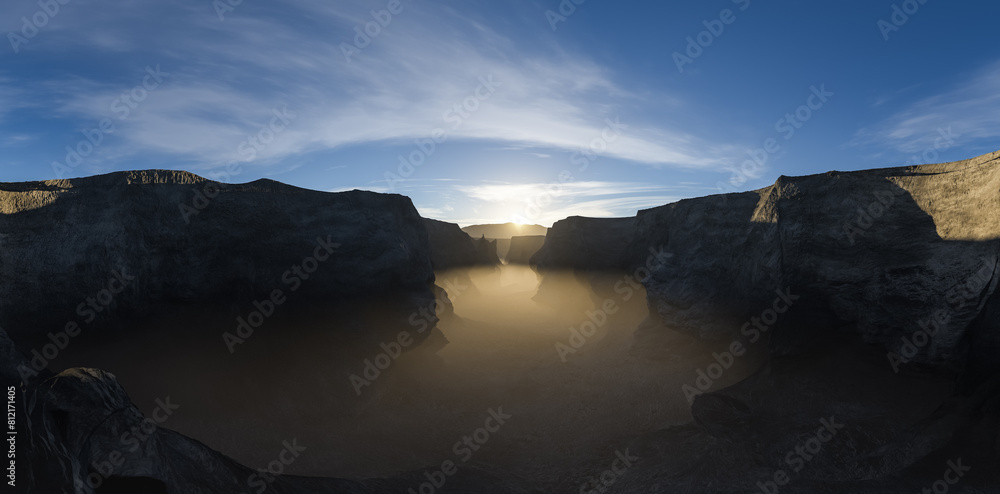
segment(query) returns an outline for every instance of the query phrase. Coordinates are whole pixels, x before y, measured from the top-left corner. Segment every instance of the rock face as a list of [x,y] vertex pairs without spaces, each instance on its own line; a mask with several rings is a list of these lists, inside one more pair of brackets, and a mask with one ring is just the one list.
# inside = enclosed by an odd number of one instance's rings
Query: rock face
[[[505,223],[503,224],[490,224],[474,225],[463,227],[462,230],[474,238],[479,238],[484,237],[488,240],[496,243],[496,251],[498,255],[504,262],[508,262],[512,238],[518,236],[545,236],[549,229],[540,225],[526,224]],[[528,257],[525,257],[523,261],[518,261],[519,264],[528,264]]]
[[532,262],[537,264],[541,269],[550,268],[608,269],[627,268],[631,263],[634,252],[630,249],[629,240],[635,237],[635,218],[589,218],[574,216],[555,223],[549,231],[543,246],[533,257]]
[[485,265],[496,265],[501,263],[498,253],[498,245],[497,240],[489,239],[482,235],[480,238],[473,238],[473,244],[479,257],[480,257],[486,260]]
[[[608,492],[693,493],[726,492],[917,492],[943,488],[942,472],[962,463],[961,492],[1000,493],[1000,396],[1000,296],[997,291],[1000,236],[1000,156],[999,152],[961,162],[801,177],[780,177],[774,185],[756,191],[691,199],[639,212],[635,218],[605,219],[570,218],[555,224],[543,249],[534,257],[540,268],[605,266],[631,270],[643,275],[651,317],[635,340],[636,350],[671,355],[671,345],[657,344],[656,335],[671,335],[671,329],[719,343],[710,366],[692,370],[691,384],[682,390],[691,399],[694,422],[638,437],[630,447],[641,460],[617,480]],[[727,388],[716,391],[714,381],[740,356],[730,353],[737,343],[745,349],[760,340],[770,354],[755,374]],[[951,472],[948,486],[960,482]]]
[[[1000,152],[969,160],[944,164],[796,177],[780,177],[773,186],[755,191],[691,199],[639,212],[635,218],[601,219],[571,218],[555,223],[543,249],[534,257],[540,267],[608,267],[631,268],[644,264],[653,248],[667,252],[645,282],[650,309],[666,326],[710,338],[730,337],[754,317],[771,307],[784,291],[795,300],[787,318],[826,322],[813,330],[778,331],[774,343],[776,350],[812,340],[813,331],[850,327],[867,342],[927,364],[955,367],[969,361],[992,369],[1000,342],[1000,325],[992,315],[997,313],[998,258],[1000,247],[1000,175]],[[931,341],[913,350],[903,340],[920,328],[937,328]]]
[[456,224],[430,219],[423,219],[429,237],[432,262],[434,269],[447,269],[459,267],[496,265],[500,263],[497,253],[496,241],[489,240],[484,237],[472,238],[467,234]]
[[514,236],[529,235],[540,235],[544,236],[549,229],[541,225],[529,224],[517,224],[508,222],[503,224],[484,224],[467,226],[462,228],[463,231],[475,238],[483,236],[490,239],[508,239]]
[[[172,410],[169,398],[148,418],[137,409],[113,374],[97,369],[72,367],[57,374],[35,364],[39,340],[54,332],[125,325],[152,308],[193,303],[248,307],[281,291],[281,298],[296,303],[349,304],[357,299],[391,299],[402,313],[414,313],[434,301],[431,245],[427,227],[407,197],[356,191],[332,194],[305,190],[265,180],[239,185],[222,185],[185,172],[151,170],[58,181],[0,184],[0,371],[5,383],[17,383],[18,487],[26,492],[181,492],[190,493],[255,492],[292,493],[311,492],[366,493],[403,492],[426,481],[422,470],[387,478],[351,480],[273,475],[248,468],[195,440],[157,425]],[[531,492],[524,484],[471,465],[449,480],[451,486],[471,492]],[[471,261],[497,262],[490,243],[474,242],[455,225],[430,225],[459,235],[462,241],[438,251],[449,262],[466,254]],[[57,339],[44,344],[54,349]]]
[[532,256],[541,248],[545,241],[545,235],[533,235],[529,236],[517,236],[511,237],[509,250],[506,259],[508,263],[519,264],[530,264]]
[[[1000,249],[1000,152],[961,162],[858,172],[779,178],[774,185],[756,191],[685,200],[617,219],[569,218],[557,223],[531,261],[540,268],[627,269],[643,280],[651,315],[646,332],[676,330],[722,344],[708,371],[691,369],[692,422],[635,438],[629,448],[636,460],[616,475],[607,492],[691,493],[740,492],[921,492],[945,480],[954,492],[997,493],[1000,485],[1000,297],[997,290]],[[96,369],[73,368],[54,375],[45,370],[21,379],[30,357],[24,355],[25,342],[74,321],[132,315],[160,303],[206,300],[247,304],[281,288],[288,297],[325,299],[394,294],[416,308],[430,300],[433,255],[439,264],[481,259],[475,241],[458,241],[451,226],[422,221],[405,197],[358,192],[325,195],[266,181],[224,187],[187,173],[154,171],[111,174],[87,179],[0,185],[0,375],[17,385],[19,422],[23,432],[20,478],[31,492],[92,492],[86,485],[100,482],[104,492],[252,492],[254,471],[192,439],[154,425],[133,405],[113,375]],[[425,481],[422,470],[389,478],[353,480],[274,476],[264,481],[268,492],[403,492]],[[732,362],[730,341],[751,345],[759,339],[771,352],[756,372],[731,387],[715,390],[712,379]],[[447,485],[458,492],[531,492],[522,482],[465,465]],[[942,473],[957,463],[968,466],[958,481]],[[122,436],[140,430],[143,438],[134,449]],[[670,357],[670,346],[651,348]]]
[[408,197],[359,191],[327,193],[306,190],[266,180],[227,186],[184,172],[155,170],[117,173],[73,180],[0,184],[0,294],[0,324],[15,338],[62,327],[70,320],[80,324],[138,313],[161,302],[216,301],[248,305],[279,290],[287,300],[334,299],[395,292],[427,302],[434,299],[429,287],[433,280],[427,232]]

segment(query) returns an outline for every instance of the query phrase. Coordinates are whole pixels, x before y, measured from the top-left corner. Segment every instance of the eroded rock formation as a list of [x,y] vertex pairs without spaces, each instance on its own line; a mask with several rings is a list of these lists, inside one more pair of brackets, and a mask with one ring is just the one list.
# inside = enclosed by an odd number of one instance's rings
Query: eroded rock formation
[[[0,184],[0,373],[6,383],[15,383],[19,440],[18,487],[31,492],[181,492],[190,493],[257,492],[293,493],[306,492],[370,493],[401,492],[427,481],[422,470],[386,478],[347,480],[276,475],[251,469],[193,439],[160,426],[157,414],[170,413],[169,397],[151,417],[139,412],[113,374],[96,368],[69,368],[55,374],[45,368],[39,348],[59,349],[83,330],[116,328],[135,330],[130,324],[151,310],[206,303],[243,316],[259,301],[285,300],[304,309],[313,303],[349,305],[355,299],[391,299],[377,310],[384,319],[417,312],[434,301],[431,243],[424,223],[407,197],[356,191],[332,194],[305,190],[266,180],[237,185],[219,184],[185,172],[155,170],[119,173],[71,180]],[[448,479],[452,486],[472,492],[529,492],[522,482],[470,465]],[[451,262],[466,255],[474,262],[496,262],[495,245],[474,242],[455,225],[435,225],[461,236],[463,243],[444,243],[435,254]],[[361,340],[384,341],[386,335],[360,335]],[[222,329],[231,329],[232,319],[222,314]],[[375,333],[378,325],[363,324],[361,330]]]
[[[733,386],[719,390],[706,369],[691,369],[692,422],[635,438],[630,449],[639,459],[607,486],[607,492],[917,492],[934,485],[955,462],[967,466],[953,492],[1000,492],[1000,379],[1000,297],[997,293],[1000,227],[1000,152],[966,161],[936,165],[779,178],[774,185],[755,191],[684,200],[619,219],[569,218],[557,223],[531,261],[540,268],[620,269],[643,274],[651,316],[634,343],[642,350],[668,356],[673,349],[655,335],[678,332],[719,344],[718,373],[733,343],[766,345],[760,370]],[[451,225],[421,220],[406,197],[358,192],[323,194],[266,181],[224,187],[184,172],[126,172],[77,180],[0,185],[0,323],[11,335],[0,330],[0,372],[7,381],[18,381],[19,413],[31,443],[23,452],[32,466],[25,482],[40,492],[70,492],[122,447],[122,434],[148,423],[109,372],[80,368],[25,377],[25,342],[81,318],[79,303],[99,317],[132,315],[163,302],[210,300],[245,303],[290,286],[284,275],[296,266],[309,272],[309,280],[297,274],[305,297],[334,298],[395,293],[415,308],[431,299],[432,265],[483,260],[482,243],[457,240]],[[256,472],[183,435],[149,425],[139,448],[121,453],[121,465],[100,481],[170,492],[229,492]],[[422,482],[422,471],[381,479],[347,480],[279,476],[268,482],[268,492],[401,492]],[[470,466],[448,482],[456,492],[530,492],[522,481]],[[101,291],[115,292],[109,303],[101,303]]]
[[424,219],[430,242],[433,268],[441,270],[460,267],[496,265],[500,263],[497,253],[496,241],[489,240],[484,237],[472,238],[467,234],[456,224],[430,219]]
[[268,180],[235,185],[220,184],[186,172],[155,170],[116,173],[80,179],[0,184],[0,299],[0,324],[14,337],[44,335],[74,320],[83,325],[113,317],[134,315],[163,302],[214,301],[251,305],[252,300],[267,299],[278,289],[287,300],[326,300],[396,292],[403,298],[416,297],[415,306],[434,299],[429,287],[433,280],[427,233],[411,201],[404,196],[360,191],[328,193],[305,190]]
[[[1000,478],[994,468],[1000,458],[1000,320],[997,270],[1000,248],[1000,158],[1000,151],[970,160],[933,165],[779,178],[774,185],[755,191],[691,199],[639,212],[635,218],[605,219],[569,218],[555,224],[543,249],[535,257],[540,268],[609,266],[644,272],[651,318],[636,337],[636,350],[668,355],[672,348],[656,339],[675,330],[717,343],[720,351],[706,367],[692,370],[689,388],[694,423],[643,436],[631,445],[643,460],[616,481],[611,492],[928,492],[956,462],[963,465],[947,477],[950,488],[973,493],[1000,492]],[[738,355],[727,353],[737,342],[745,348],[759,340],[771,353],[754,375],[721,391],[712,383]],[[655,251],[665,252],[658,262],[648,263]]]
[[511,237],[509,250],[506,259],[508,263],[519,264],[530,264],[532,256],[541,248],[545,241],[546,236],[540,235],[531,235],[529,236],[517,236]]
[[[722,338],[733,336],[749,318],[772,306],[777,290],[789,289],[796,298],[791,316],[820,323],[815,331],[851,326],[864,340],[892,351],[902,351],[903,339],[922,327],[940,327],[930,344],[920,346],[912,360],[935,365],[961,365],[971,359],[981,365],[993,365],[1000,346],[1000,331],[991,315],[997,312],[998,259],[1000,244],[1000,152],[973,159],[945,164],[796,177],[780,177],[774,185],[755,191],[690,199],[640,212],[633,218],[597,219],[574,217],[555,223],[545,245],[535,258],[540,267],[617,267],[631,269],[645,263],[652,249],[668,253],[645,282],[650,309],[664,325],[705,337]],[[809,342],[816,333],[803,329],[781,333],[777,346]]]

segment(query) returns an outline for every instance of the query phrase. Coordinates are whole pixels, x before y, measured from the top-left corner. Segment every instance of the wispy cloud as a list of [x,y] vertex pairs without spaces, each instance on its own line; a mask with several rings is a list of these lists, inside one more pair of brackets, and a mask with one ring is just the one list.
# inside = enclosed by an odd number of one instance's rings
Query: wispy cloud
[[861,129],[852,141],[853,145],[889,146],[903,153],[921,153],[936,146],[940,141],[940,130],[950,129],[959,145],[975,145],[979,141],[991,140],[987,145],[987,149],[994,149],[1000,133],[1000,63],[996,62],[973,74],[969,80],[955,86],[946,92],[919,100],[870,128]]
[[[79,35],[79,42],[97,50],[132,50],[120,30],[146,30],[160,42],[143,48],[142,59],[161,64],[171,78],[145,100],[120,130],[106,155],[120,159],[155,152],[200,164],[202,171],[241,160],[236,147],[266,123],[272,108],[287,107],[299,116],[290,128],[258,153],[255,163],[265,165],[308,152],[376,142],[397,143],[429,136],[434,129],[444,129],[450,139],[491,140],[532,150],[575,150],[587,148],[604,133],[608,118],[617,118],[629,128],[602,151],[607,156],[655,166],[705,167],[720,165],[728,155],[726,147],[685,131],[680,100],[668,94],[636,96],[606,68],[583,56],[552,47],[526,47],[477,21],[439,4],[409,3],[371,44],[347,60],[341,44],[352,42],[357,24],[371,20],[364,5],[298,1],[288,5],[284,16],[272,16],[245,3],[221,22],[206,5],[173,11],[170,22],[148,23],[135,16],[95,35],[84,11],[75,11],[77,29],[62,24],[60,36]],[[131,84],[118,81],[74,81],[61,87],[86,88],[65,97],[57,111],[93,120],[107,116],[109,103]],[[652,123],[637,116],[652,104],[672,109],[678,117]],[[485,98],[474,99],[483,79],[495,81],[496,89]],[[448,112],[464,104],[468,118],[451,119]],[[164,29],[165,24],[182,24],[193,28],[180,31]],[[134,15],[135,8],[128,8],[121,15]],[[97,25],[107,26],[107,19],[99,19]]]
[[456,184],[447,186],[457,194],[451,194],[448,204],[461,204],[462,207],[438,207],[437,203],[426,202],[424,207],[417,207],[422,212],[427,211],[442,214],[435,218],[458,223],[463,225],[501,221],[516,221],[549,225],[568,216],[612,217],[631,216],[638,210],[670,203],[703,191],[691,185],[661,186],[632,182],[588,181],[567,183],[559,186],[541,183],[512,183]]
[[621,217],[634,215],[636,211],[675,202],[686,196],[680,195],[649,195],[651,196],[619,197],[576,202],[559,207],[546,210],[539,218],[545,224],[550,224],[561,219],[571,216],[602,217]]
[[0,76],[0,123],[4,123],[7,114],[16,109],[25,106],[24,92],[21,88],[17,87],[11,78]]
[[519,202],[543,196],[555,198],[578,200],[582,198],[615,195],[623,195],[634,196],[640,194],[681,190],[691,188],[684,186],[663,186],[639,183],[595,181],[584,181],[560,184],[530,183],[493,183],[470,185],[459,185],[454,188],[471,198],[485,201],[496,202],[515,201]]

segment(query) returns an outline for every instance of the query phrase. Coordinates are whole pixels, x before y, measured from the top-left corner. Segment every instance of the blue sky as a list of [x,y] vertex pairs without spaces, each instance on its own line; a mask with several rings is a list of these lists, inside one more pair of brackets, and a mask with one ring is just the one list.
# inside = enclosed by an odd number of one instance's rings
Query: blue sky
[[1000,10],[996,2],[946,2],[942,0],[809,2],[744,0],[685,2],[536,1],[320,0],[172,0],[168,1],[4,0],[0,21],[7,42],[0,51],[0,181],[40,180],[148,168],[182,169],[233,183],[268,178],[315,190],[336,191],[357,188],[409,195],[422,215],[463,224],[514,221],[549,224],[568,215],[620,216],[683,198],[767,186],[777,177],[963,159],[1000,149],[1000,45],[995,26]]

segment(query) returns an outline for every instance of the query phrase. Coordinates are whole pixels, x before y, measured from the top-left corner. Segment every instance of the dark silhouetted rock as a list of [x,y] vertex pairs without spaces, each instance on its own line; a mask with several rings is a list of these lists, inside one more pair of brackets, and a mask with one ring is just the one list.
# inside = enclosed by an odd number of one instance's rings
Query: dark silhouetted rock
[[496,249],[496,242],[483,238],[473,238],[468,235],[456,224],[430,219],[423,219],[428,233],[432,262],[434,269],[448,269],[458,267],[481,266],[492,266],[500,263]]
[[[962,477],[959,492],[1000,493],[1000,476],[994,467],[1000,460],[1000,296],[996,290],[1000,232],[1000,156],[1000,152],[969,160],[943,164],[797,177],[780,177],[774,185],[756,191],[691,199],[639,212],[635,218],[599,219],[572,218],[556,223],[536,259],[540,268],[610,266],[633,270],[646,266],[650,275],[644,279],[651,316],[637,345],[650,344],[649,332],[676,330],[705,339],[769,345],[770,355],[756,373],[732,386],[700,395],[693,386],[712,385],[703,368],[691,380],[693,422],[642,436],[630,445],[641,461],[617,478],[609,492],[688,493],[745,492],[818,493],[889,493],[940,490],[943,471],[958,458],[972,470]],[[726,372],[719,363],[727,360],[714,354],[714,378]],[[642,350],[669,354],[670,344]]]
[[574,216],[556,222],[549,231],[544,246],[536,253],[532,262],[543,268],[614,269],[628,267],[633,255],[629,242],[636,235],[634,218],[590,218]]
[[545,241],[546,236],[533,235],[535,236],[517,236],[511,237],[509,250],[506,259],[508,263],[517,264],[530,264],[532,256],[541,248]]
[[[640,212],[633,218],[594,219],[573,217],[556,223],[535,259],[541,269],[559,267],[619,267],[629,269],[648,263],[651,249],[667,252],[645,281],[650,310],[661,323],[708,338],[730,337],[754,317],[777,304],[793,303],[785,320],[825,321],[776,332],[775,348],[786,352],[814,340],[814,335],[840,327],[851,327],[866,341],[904,355],[913,361],[936,365],[963,365],[971,353],[977,365],[993,367],[995,358],[973,349],[1000,349],[1000,322],[985,315],[998,311],[997,275],[1000,241],[1000,165],[1000,152],[965,161],[943,164],[797,177],[780,177],[773,186],[755,191],[690,199]],[[936,328],[932,343],[910,349],[903,341],[920,327]]]
[[[496,251],[500,259],[509,262],[509,255],[512,237],[519,236],[542,236],[546,235],[549,229],[540,225],[517,224],[508,222],[503,224],[491,224],[473,225],[461,228],[462,230],[474,238],[479,238],[483,237],[496,243]],[[528,264],[527,259],[525,261],[520,264]]]
[[484,236],[489,239],[508,239],[515,236],[525,236],[546,235],[548,231],[546,227],[534,224],[518,224],[509,222],[502,224],[484,224],[467,226],[462,228],[463,231],[475,238]]
[[[293,301],[341,299],[394,292],[417,298],[415,305],[434,299],[429,287],[433,280],[427,234],[420,218],[408,197],[360,191],[326,193],[301,189],[265,179],[238,185],[219,184],[185,172],[152,170],[116,173],[80,179],[0,184],[0,322],[12,336],[43,328],[60,328],[70,320],[89,325],[89,320],[140,313],[162,302],[213,301],[250,305],[253,300],[267,299],[275,289]],[[91,304],[108,286],[121,292]]]
[[[309,492],[366,493],[403,492],[424,482],[423,470],[388,478],[350,480],[261,474],[189,437],[161,427],[137,409],[113,374],[94,368],[69,368],[57,374],[31,364],[38,339],[72,321],[81,327],[104,322],[125,327],[148,311],[187,304],[247,307],[281,289],[284,297],[308,308],[310,302],[339,308],[371,300],[388,319],[426,307],[434,300],[431,250],[426,227],[407,197],[359,191],[332,194],[305,190],[266,180],[240,185],[224,185],[184,172],[157,170],[119,173],[71,180],[0,184],[0,374],[7,383],[17,383],[19,438],[18,487],[31,492],[173,492],[196,493],[246,492],[295,493]],[[532,492],[523,481],[469,464],[448,480],[456,489],[483,493]],[[475,242],[453,224],[446,228],[461,241],[453,245],[474,260],[498,263],[492,242]],[[366,331],[391,331],[393,324],[375,324]],[[358,336],[383,342],[385,334]]]

